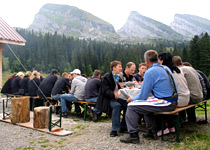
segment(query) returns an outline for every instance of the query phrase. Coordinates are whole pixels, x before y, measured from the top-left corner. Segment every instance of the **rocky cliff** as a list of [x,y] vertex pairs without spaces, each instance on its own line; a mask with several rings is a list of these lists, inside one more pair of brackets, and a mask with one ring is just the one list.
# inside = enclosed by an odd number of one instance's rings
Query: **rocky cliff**
[[171,29],[170,27],[160,22],[156,21],[152,19],[139,14],[138,12],[134,11],[132,11],[129,16],[126,23],[125,24],[118,32],[120,34],[126,36],[138,38],[159,38],[174,39],[179,40],[183,39],[183,36],[180,34]]
[[65,5],[50,4],[46,4],[41,8],[39,12],[35,15],[33,23],[28,27],[28,29],[40,32],[45,32],[43,33],[49,32],[54,33],[55,31],[59,34],[63,34],[80,38],[84,38],[86,39],[88,38],[102,40],[106,40],[106,39],[118,36],[115,31],[113,26],[112,25],[93,15],[76,7]]
[[170,26],[171,26],[172,29],[181,34],[188,37],[193,37],[195,35],[199,35],[203,32],[208,32],[210,35],[210,20],[196,16],[185,14],[176,14],[174,17],[174,19]]

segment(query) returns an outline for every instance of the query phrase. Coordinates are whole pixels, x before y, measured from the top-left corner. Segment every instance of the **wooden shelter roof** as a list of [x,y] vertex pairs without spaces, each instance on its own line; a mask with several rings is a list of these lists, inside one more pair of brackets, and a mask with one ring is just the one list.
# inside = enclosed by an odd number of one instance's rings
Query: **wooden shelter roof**
[[0,17],[0,43],[5,43],[19,45],[25,45],[26,40],[20,35],[11,27]]

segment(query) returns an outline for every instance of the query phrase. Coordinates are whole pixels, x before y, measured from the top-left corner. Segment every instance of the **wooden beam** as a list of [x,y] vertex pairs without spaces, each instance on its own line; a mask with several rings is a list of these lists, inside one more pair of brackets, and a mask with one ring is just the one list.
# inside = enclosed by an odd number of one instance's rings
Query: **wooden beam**
[[4,47],[2,43],[0,43],[0,90],[2,87],[2,52],[4,49]]
[[0,39],[0,43],[5,43],[17,45],[21,45],[24,46],[26,44],[23,42],[19,42],[7,40]]

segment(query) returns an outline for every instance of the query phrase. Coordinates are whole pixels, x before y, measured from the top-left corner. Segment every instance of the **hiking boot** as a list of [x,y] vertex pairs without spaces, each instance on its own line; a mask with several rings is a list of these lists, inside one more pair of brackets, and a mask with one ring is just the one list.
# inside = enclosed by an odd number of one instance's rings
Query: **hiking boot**
[[110,136],[111,137],[113,137],[118,136],[117,131],[111,131]]
[[137,131],[136,133],[130,133],[128,137],[122,137],[120,138],[120,142],[127,143],[131,143],[135,144],[140,143],[139,139],[139,135]]
[[150,140],[150,138],[154,140],[158,140],[157,133],[154,129],[150,130],[147,132],[149,133],[143,134],[143,138],[147,138],[145,139],[149,138]]
[[87,110],[87,115],[89,115],[92,119],[94,115],[94,113],[89,107]]
[[98,114],[94,112],[93,111],[93,115],[92,120],[95,122],[99,121],[98,120]]

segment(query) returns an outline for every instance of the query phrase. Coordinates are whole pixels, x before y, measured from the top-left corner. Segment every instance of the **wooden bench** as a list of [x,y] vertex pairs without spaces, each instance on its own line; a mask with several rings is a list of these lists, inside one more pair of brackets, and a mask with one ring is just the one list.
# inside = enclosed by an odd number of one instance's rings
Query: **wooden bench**
[[[68,102],[76,103],[81,104],[84,106],[84,116],[83,117],[84,121],[86,121],[87,111],[87,106],[94,106],[97,104],[95,103],[90,103],[83,100],[77,101],[72,101],[68,100]],[[62,107],[62,106],[61,105],[61,107]]]
[[[180,128],[180,117],[179,113],[184,110],[186,110],[195,106],[197,108],[202,108],[205,112],[205,121],[207,124],[207,108],[206,104],[208,100],[204,100],[197,104],[190,104],[186,106],[182,107],[177,107],[174,111],[168,112],[155,112],[156,115],[175,115],[176,117],[176,142],[179,142]],[[164,125],[163,116],[162,118],[162,126],[161,124],[162,130],[162,134],[161,138],[164,142],[164,135],[163,133],[164,129]]]

